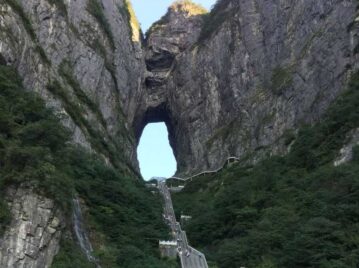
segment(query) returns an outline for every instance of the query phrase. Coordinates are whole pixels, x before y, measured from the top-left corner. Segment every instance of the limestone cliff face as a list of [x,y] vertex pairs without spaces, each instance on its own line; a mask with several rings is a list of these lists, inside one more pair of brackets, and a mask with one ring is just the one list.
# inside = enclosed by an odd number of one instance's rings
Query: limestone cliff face
[[[187,20],[181,20],[184,13],[169,11],[168,20],[152,30],[147,38],[146,59],[148,71],[146,93],[149,97],[142,102],[138,111],[148,106],[146,117],[151,112],[150,120],[156,120],[161,109],[153,111],[153,107],[164,107],[169,115],[170,136],[179,165],[179,173],[191,173],[198,171],[217,168],[229,156],[241,157],[253,153],[255,158],[267,153],[284,153],[287,149],[288,138],[303,122],[312,123],[319,119],[328,106],[344,88],[351,71],[358,67],[358,30],[356,9],[357,1],[351,0],[342,0],[330,1],[322,0],[298,1],[224,0],[219,1],[200,34],[201,21],[198,17],[189,15]],[[177,34],[176,28],[182,28],[181,35]]]
[[[145,124],[152,122],[164,121],[167,125],[169,132],[169,136],[170,142],[179,163],[184,158],[179,156],[186,141],[180,138],[182,125],[179,125],[177,110],[172,108],[172,91],[167,85],[168,81],[178,67],[176,58],[182,54],[194,44],[198,38],[203,24],[203,15],[206,11],[198,6],[186,3],[188,4],[175,4],[170,7],[166,15],[159,21],[153,25],[147,34],[145,57],[145,61],[147,70],[145,74],[145,82],[141,90],[141,98],[138,104],[133,124],[136,137],[138,142]],[[174,100],[179,106],[183,104]]]
[[[14,66],[22,78],[25,89],[37,91],[51,108],[63,118],[63,123],[73,131],[73,141],[101,155],[112,165],[137,172],[137,161],[135,152],[136,146],[129,122],[133,119],[138,96],[137,91],[141,84],[144,71],[144,63],[138,29],[133,27],[126,1],[89,0],[65,1],[41,0],[0,0],[0,63]],[[12,214],[12,222],[7,228],[4,236],[0,238],[0,267],[32,267],[37,268],[50,267],[53,259],[58,250],[61,233],[61,213],[55,209],[52,201],[26,187],[17,189],[10,189],[7,198]]]
[[131,120],[136,100],[136,90],[141,84],[143,69],[142,53],[138,29],[132,29],[130,15],[123,0],[108,1],[92,0],[66,1],[26,0],[20,1],[0,0],[0,53],[7,63],[16,67],[24,81],[24,85],[27,89],[39,92],[49,106],[54,107],[57,112],[64,114],[64,122],[73,132],[74,141],[101,154],[114,164],[126,160],[117,158],[116,151],[125,152],[128,163],[136,163],[134,152],[135,145],[127,119]]
[[[74,1],[34,0],[0,0],[0,61],[15,66],[22,78],[27,89],[37,91],[54,110],[63,116],[63,121],[73,132],[74,141],[102,155],[114,166],[120,165],[137,172],[136,147],[143,129],[148,122],[165,121],[169,129],[170,141],[178,162],[178,174],[187,174],[219,167],[228,156],[243,157],[250,154],[255,159],[267,153],[285,153],[292,135],[303,122],[317,122],[329,104],[343,91],[351,71],[359,67],[357,0],[267,0],[220,0],[211,15],[204,15],[205,11],[195,5],[180,1],[173,5],[162,19],[152,27],[147,36],[145,50],[140,42],[139,30],[132,21],[124,0],[78,0]],[[25,187],[10,190],[8,200],[13,216],[13,221],[0,242],[0,267],[23,267],[26,262],[32,267],[47,267],[56,253],[61,230],[61,213],[54,208],[51,201]],[[358,143],[356,137],[350,144]]]
[[7,267],[17,268],[26,267],[42,267],[46,268],[51,267],[52,260],[59,250],[59,243],[62,231],[64,227],[64,218],[62,214],[56,207],[51,199],[43,197],[34,191],[30,186],[23,185],[17,188],[12,187],[8,189],[6,197],[12,216],[12,220],[4,235],[0,240],[0,267]]

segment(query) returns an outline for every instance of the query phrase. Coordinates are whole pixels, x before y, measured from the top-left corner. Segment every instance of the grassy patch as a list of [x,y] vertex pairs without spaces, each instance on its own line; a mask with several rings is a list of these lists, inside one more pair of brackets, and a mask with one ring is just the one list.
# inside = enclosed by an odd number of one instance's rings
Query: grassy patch
[[146,32],[145,34],[146,38],[150,36],[157,28],[162,26],[168,23],[169,21],[169,16],[168,11],[166,14],[161,17],[158,21],[154,22],[151,26]]
[[96,39],[90,44],[89,44],[92,49],[93,49],[103,57],[105,62],[104,61],[105,68],[109,71],[117,89],[117,83],[115,71],[115,67],[113,61],[108,58],[106,50],[105,48],[101,43],[100,41]]
[[204,22],[198,41],[199,44],[203,44],[208,39],[216,32],[225,21],[229,19],[236,10],[235,9],[227,10],[227,7],[230,2],[230,0],[217,0],[217,1],[214,6],[210,13],[204,16]]
[[[48,85],[47,89],[61,100],[67,113],[68,113],[75,123],[83,132],[87,137],[92,147],[99,153],[107,157],[113,166],[119,168],[124,169],[128,169],[128,173],[137,174],[137,171],[133,167],[129,161],[129,160],[124,157],[122,153],[123,149],[122,144],[112,140],[112,138],[105,134],[94,128],[92,124],[84,117],[85,111],[82,106],[72,99],[70,95],[66,91],[60,84],[58,81],[53,81],[53,83]],[[128,134],[123,132],[121,132],[125,140]]]
[[70,96],[62,86],[56,80],[52,84],[48,85],[48,90],[61,100],[63,104],[66,111],[74,121],[76,125],[82,129],[83,133],[88,136],[90,142],[93,147],[100,153],[108,157],[110,153],[108,149],[109,149],[109,145],[105,141],[101,134],[96,130],[92,126],[84,117],[85,112],[82,107],[73,101]]
[[88,0],[87,9],[90,14],[95,18],[104,32],[108,39],[112,48],[114,49],[115,47],[114,39],[109,22],[105,16],[102,4],[97,0]]
[[41,189],[43,193],[52,197],[60,205],[64,208],[68,207],[68,199],[71,194],[71,183],[66,175],[57,168],[62,162],[62,155],[71,134],[60,123],[58,118],[54,116],[51,110],[46,108],[44,102],[34,94],[23,91],[21,82],[15,71],[9,67],[0,66],[0,167],[0,181],[1,189],[5,189],[7,184],[19,184],[26,181],[30,181]]
[[46,64],[51,65],[51,63],[42,47],[40,45],[30,20],[25,13],[21,5],[18,1],[14,0],[5,0],[8,5],[17,13],[20,18],[25,29],[35,44],[35,48],[36,50],[39,54],[41,58]]
[[325,31],[325,29],[324,28],[320,28],[309,37],[303,42],[304,45],[301,51],[300,52],[299,56],[296,61],[297,62],[299,61],[297,60],[303,59],[308,53],[310,49],[313,44],[314,40],[320,38],[323,34]]
[[291,71],[288,68],[284,67],[276,67],[273,71],[271,79],[271,88],[272,92],[278,95],[281,95],[286,89],[292,85],[293,79]]
[[171,10],[175,12],[184,11],[189,12],[187,13],[193,16],[194,15],[201,15],[209,12],[208,11],[208,10],[201,5],[194,2],[190,0],[176,0],[178,1],[174,1],[169,8]]
[[133,41],[133,40],[140,41],[136,39],[140,38],[137,36],[136,38],[135,33],[136,31],[140,32],[140,24],[136,16],[135,12],[131,3],[130,0],[125,0],[124,3],[124,4],[121,8],[119,5],[119,11],[127,20],[129,28],[130,40]]
[[54,260],[51,266],[51,268],[68,268],[72,267],[81,268],[96,268],[96,266],[88,261],[86,257],[80,249],[70,235],[67,238],[63,237],[61,240],[60,245],[60,249],[59,253],[55,256]]
[[66,4],[65,5],[64,0],[48,0],[49,3],[56,6],[59,11],[66,17],[68,16]]
[[23,25],[28,33],[32,39],[33,40],[37,40],[37,37],[33,28],[30,20],[25,13],[21,5],[18,1],[14,0],[5,0],[8,5],[16,12],[22,21]]
[[294,140],[295,142],[296,136],[295,131],[291,129],[285,131],[282,137],[284,141],[284,145],[287,146],[289,146]]
[[102,239],[95,240],[94,244],[97,249],[95,253],[100,259],[103,267],[175,267],[173,266],[166,266],[168,262],[159,260],[158,243],[158,239],[168,239],[168,230],[165,226],[161,218],[161,200],[159,195],[152,195],[142,182],[130,178],[114,170],[104,166],[102,162],[95,158],[90,159],[82,156],[81,152],[74,152],[70,158],[73,158],[71,170],[76,180],[76,191],[84,200],[89,209],[87,217],[93,232],[98,234],[102,234]]
[[99,109],[97,104],[92,101],[82,89],[80,85],[76,79],[73,75],[74,71],[70,63],[66,61],[64,61],[60,64],[59,69],[59,73],[64,77],[67,82],[72,88],[73,89],[75,94],[79,100],[91,110],[96,116],[104,128],[106,128],[106,123],[104,119],[100,110]]
[[173,3],[172,3],[170,7],[168,9],[167,13],[163,16],[150,27],[146,33],[146,37],[147,37],[156,30],[156,28],[160,27],[168,23],[170,18],[170,13],[173,12],[185,11],[191,16],[196,16],[203,15],[208,13],[208,10],[206,9],[202,6],[190,0],[180,0]]
[[206,146],[210,148],[216,140],[220,139],[225,140],[230,136],[234,129],[236,124],[236,120],[234,120],[227,125],[217,130],[211,138],[207,140],[206,145]]

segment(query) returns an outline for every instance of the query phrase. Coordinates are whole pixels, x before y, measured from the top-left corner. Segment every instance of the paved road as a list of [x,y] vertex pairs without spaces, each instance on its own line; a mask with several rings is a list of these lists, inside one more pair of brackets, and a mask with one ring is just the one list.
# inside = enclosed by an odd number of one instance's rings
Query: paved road
[[180,258],[182,268],[208,268],[205,256],[200,252],[191,247],[188,243],[186,232],[182,230],[180,224],[176,220],[170,193],[167,186],[166,186],[165,182],[159,182],[158,187],[165,200],[164,205],[164,215],[169,225],[172,232],[173,238],[177,241],[178,245],[178,254]]

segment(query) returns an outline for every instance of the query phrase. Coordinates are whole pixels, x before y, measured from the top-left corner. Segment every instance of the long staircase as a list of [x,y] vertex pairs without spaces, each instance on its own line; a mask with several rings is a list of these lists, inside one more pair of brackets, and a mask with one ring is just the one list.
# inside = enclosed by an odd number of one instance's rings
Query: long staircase
[[186,232],[181,229],[181,225],[176,220],[170,193],[165,181],[158,181],[158,188],[164,199],[164,216],[167,222],[170,227],[173,237],[176,242],[177,248],[177,253],[180,259],[182,268],[209,268],[204,254],[193,248],[188,243]]

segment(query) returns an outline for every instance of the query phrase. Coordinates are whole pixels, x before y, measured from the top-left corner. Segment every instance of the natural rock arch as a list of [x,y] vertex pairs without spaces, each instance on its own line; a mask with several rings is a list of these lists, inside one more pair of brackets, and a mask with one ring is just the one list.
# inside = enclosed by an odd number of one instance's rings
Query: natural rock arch
[[168,136],[171,148],[172,148],[175,158],[177,159],[178,153],[177,155],[176,133],[175,128],[176,130],[176,121],[172,115],[167,103],[162,103],[157,106],[153,107],[148,107],[145,111],[135,117],[133,128],[135,133],[136,143],[138,146],[143,131],[147,124],[154,123],[164,122],[167,128],[169,136]]

